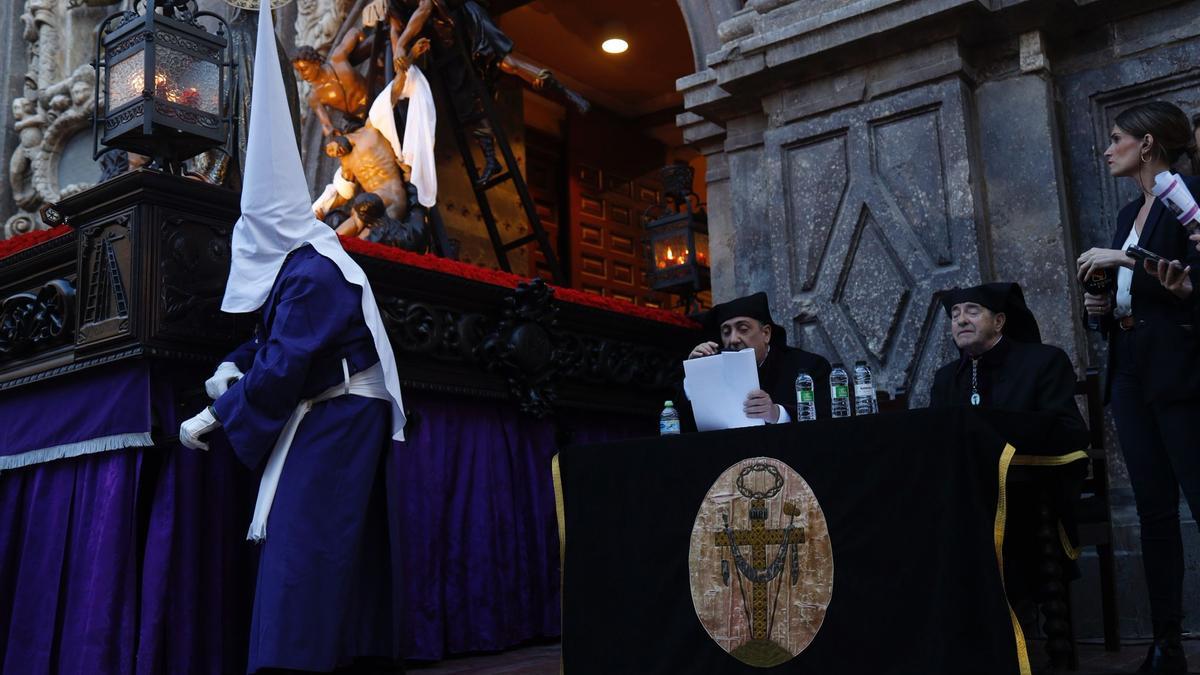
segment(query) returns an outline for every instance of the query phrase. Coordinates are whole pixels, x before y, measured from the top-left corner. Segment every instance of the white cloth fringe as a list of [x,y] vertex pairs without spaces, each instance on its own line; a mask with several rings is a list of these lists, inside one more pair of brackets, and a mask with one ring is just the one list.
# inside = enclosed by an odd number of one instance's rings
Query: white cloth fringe
[[134,447],[150,447],[154,445],[149,432],[142,433],[128,433],[102,437],[34,450],[14,455],[0,457],[0,471],[20,468],[61,459],[77,457],[85,455]]

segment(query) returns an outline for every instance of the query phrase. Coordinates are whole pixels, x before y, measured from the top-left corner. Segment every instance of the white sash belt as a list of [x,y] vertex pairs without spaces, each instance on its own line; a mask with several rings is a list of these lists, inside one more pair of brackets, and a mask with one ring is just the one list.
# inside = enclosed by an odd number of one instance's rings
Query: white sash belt
[[252,521],[248,534],[248,540],[261,541],[265,539],[267,522],[284,464],[295,435],[306,414],[318,403],[346,395],[356,395],[364,397],[391,400],[385,385],[383,370],[379,363],[350,377],[347,364],[344,358],[342,362],[345,381],[310,399],[301,401],[292,414],[280,435],[270,455],[260,483]]

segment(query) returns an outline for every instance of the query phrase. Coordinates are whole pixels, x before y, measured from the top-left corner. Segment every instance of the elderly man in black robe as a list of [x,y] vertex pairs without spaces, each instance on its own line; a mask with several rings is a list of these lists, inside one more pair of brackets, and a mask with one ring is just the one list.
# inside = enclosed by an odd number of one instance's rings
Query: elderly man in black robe
[[715,339],[700,343],[688,355],[689,359],[713,355],[724,349],[735,351],[753,347],[757,363],[760,388],[751,392],[744,403],[744,412],[749,417],[762,419],[769,424],[790,422],[795,418],[797,401],[795,381],[801,371],[807,372],[814,381],[818,418],[827,418],[830,413],[830,405],[828,379],[831,369],[829,362],[821,356],[787,345],[785,329],[772,321],[765,292],[760,292],[714,306],[706,315],[704,321],[706,329]]
[[942,304],[950,319],[951,334],[960,354],[959,359],[940,368],[935,375],[930,397],[930,407],[981,406],[1019,411],[1052,413],[1058,419],[1060,428],[1076,449],[1087,446],[1087,430],[1074,400],[1076,375],[1068,357],[1061,348],[1042,344],[1037,321],[1026,305],[1020,286],[1015,283],[990,283],[968,288],[955,288],[942,293]]
[[[936,372],[930,395],[930,407],[968,406],[1053,415],[1054,422],[1047,438],[1012,439],[1019,453],[1024,442],[1051,447],[1062,455],[1088,446],[1088,431],[1074,399],[1076,375],[1067,354],[1060,348],[1042,343],[1037,321],[1026,305],[1020,286],[1015,283],[991,283],[969,288],[956,288],[943,292],[941,302],[950,319],[951,334],[961,356]],[[1018,479],[1009,482],[1008,518],[1005,545],[1005,580],[1010,599],[1022,614],[1030,608],[1038,576],[1039,550],[1034,534],[1040,519],[1040,502],[1045,499],[1055,515],[1071,530],[1073,509],[1086,466],[1081,461],[1060,470],[1045,497],[1039,496],[1047,484]],[[1066,557],[1060,560],[1073,578],[1077,572]],[[1009,428],[1008,432],[1020,436],[1022,431]],[[1037,478],[1048,477],[1043,468]]]

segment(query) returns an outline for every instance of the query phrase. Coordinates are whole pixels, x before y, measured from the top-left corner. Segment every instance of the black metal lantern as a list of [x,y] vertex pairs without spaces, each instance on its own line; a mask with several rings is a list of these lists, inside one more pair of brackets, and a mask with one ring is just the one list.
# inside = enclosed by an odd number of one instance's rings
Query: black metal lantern
[[[231,67],[226,36],[229,27],[223,18],[211,12],[197,10],[195,0],[135,0],[133,9],[112,14],[99,25],[94,66],[96,70],[96,113],[93,120],[94,158],[102,154],[100,145],[150,156],[164,169],[178,168],[179,162],[227,142],[230,126],[228,93]],[[210,18],[218,24],[215,36],[200,23],[200,18]]]
[[697,294],[712,287],[709,263],[709,243],[706,212],[691,187],[694,176],[692,167],[684,163],[677,163],[663,168],[664,203],[650,207],[644,215],[645,238],[647,255],[647,283],[653,290],[679,295],[687,312],[693,311]]

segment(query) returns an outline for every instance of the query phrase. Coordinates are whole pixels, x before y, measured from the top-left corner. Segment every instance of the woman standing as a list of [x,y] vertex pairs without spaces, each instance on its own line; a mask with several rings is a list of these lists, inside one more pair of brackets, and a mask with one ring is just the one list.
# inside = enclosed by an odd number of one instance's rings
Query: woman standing
[[[1155,175],[1173,165],[1185,154],[1195,157],[1196,147],[1189,119],[1177,106],[1158,101],[1134,106],[1117,116],[1104,157],[1113,176],[1132,179],[1143,194],[1120,210],[1111,248],[1092,248],[1077,259],[1080,280],[1103,268],[1117,275],[1116,289],[1105,295],[1085,294],[1085,312],[1102,317],[1101,330],[1109,341],[1107,396],[1112,408],[1139,515],[1143,556],[1155,639],[1138,673],[1186,673],[1186,661],[1180,644],[1184,564],[1178,502],[1181,487],[1193,514],[1200,515],[1200,338],[1200,325],[1193,325],[1193,307],[1200,304],[1200,254],[1188,242],[1187,232],[1152,192]],[[1139,265],[1124,252],[1132,243],[1174,262]],[[1192,193],[1200,193],[1200,180],[1184,179]]]

